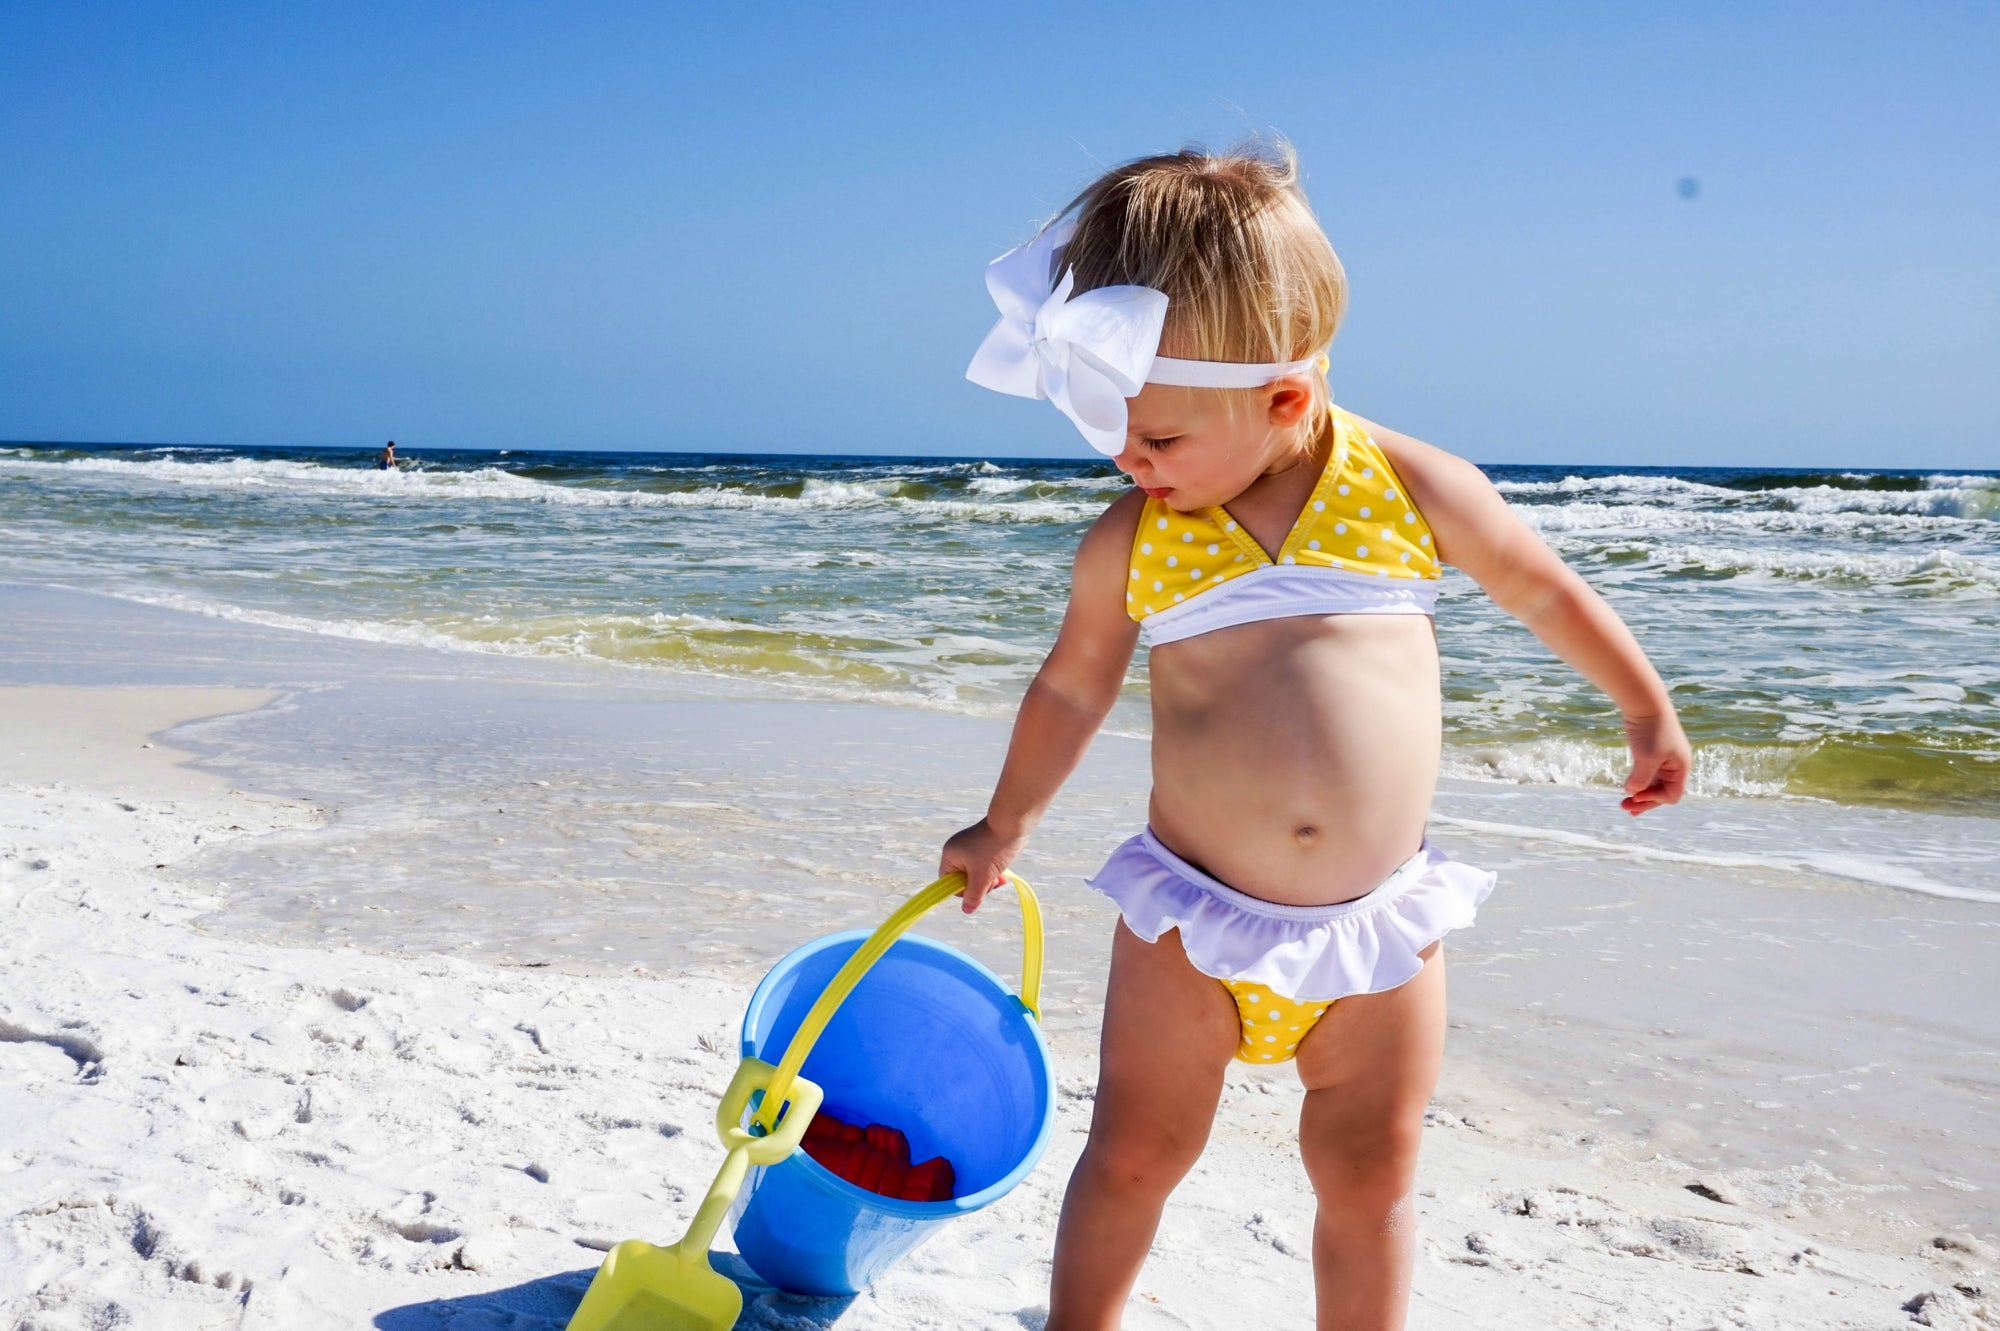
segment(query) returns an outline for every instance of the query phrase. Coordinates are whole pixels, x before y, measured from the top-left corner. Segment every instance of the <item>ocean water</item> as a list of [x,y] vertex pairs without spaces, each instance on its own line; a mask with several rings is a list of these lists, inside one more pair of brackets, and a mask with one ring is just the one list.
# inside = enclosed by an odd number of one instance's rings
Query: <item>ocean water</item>
[[[81,588],[155,605],[327,635],[472,652],[601,660],[632,669],[748,677],[790,690],[985,715],[1006,715],[1056,630],[1076,537],[1125,484],[1103,463],[562,452],[415,452],[395,474],[372,470],[372,454],[284,448],[12,446],[0,447],[0,580]],[[1666,676],[1700,754],[1697,792],[2000,815],[2000,474],[1496,466],[1486,469],[1523,517],[1614,603]],[[1602,699],[1459,575],[1448,575],[1440,606],[1450,774],[1531,784],[1610,785],[1623,776],[1616,718]],[[1111,729],[1145,733],[1143,657]]]

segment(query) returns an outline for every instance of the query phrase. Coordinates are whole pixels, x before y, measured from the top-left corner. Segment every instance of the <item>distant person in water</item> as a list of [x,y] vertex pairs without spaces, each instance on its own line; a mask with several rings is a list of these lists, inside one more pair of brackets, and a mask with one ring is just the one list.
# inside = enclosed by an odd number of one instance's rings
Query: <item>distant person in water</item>
[[376,469],[385,470],[397,470],[394,441],[389,441],[382,451]]

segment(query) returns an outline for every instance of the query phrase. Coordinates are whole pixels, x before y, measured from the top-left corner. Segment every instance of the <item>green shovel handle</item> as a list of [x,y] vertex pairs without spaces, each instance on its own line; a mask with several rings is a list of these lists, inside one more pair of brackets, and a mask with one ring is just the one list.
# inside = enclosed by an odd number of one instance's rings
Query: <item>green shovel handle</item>
[[[780,1061],[758,1108],[756,1121],[767,1133],[773,1129],[778,1111],[811,1050],[842,1002],[889,947],[927,912],[945,900],[964,892],[966,884],[964,873],[953,872],[929,884],[897,909],[852,955],[831,980],[799,1026]],[[1009,871],[1004,878],[1014,888],[1023,919],[1023,962],[1019,998],[1029,1013],[1039,1022],[1039,994],[1043,965],[1043,924],[1038,899],[1027,882]]]

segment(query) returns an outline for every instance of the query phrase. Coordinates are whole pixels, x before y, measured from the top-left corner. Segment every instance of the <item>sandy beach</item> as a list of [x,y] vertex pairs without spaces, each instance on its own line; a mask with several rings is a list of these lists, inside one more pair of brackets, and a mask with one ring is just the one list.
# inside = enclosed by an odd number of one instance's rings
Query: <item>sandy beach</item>
[[[987,723],[902,711],[895,734],[868,708],[686,688],[675,698],[607,673],[519,675],[473,660],[224,625],[67,594],[10,590],[0,720],[0,1122],[0,1326],[561,1328],[608,1243],[676,1235],[718,1158],[707,1120],[732,1067],[735,1027],[757,974],[796,941],[871,921],[921,881],[925,836],[978,788],[997,743]],[[1504,857],[1508,886],[1454,951],[1454,1058],[1431,1115],[1421,1185],[1422,1246],[1413,1327],[1861,1327],[1994,1325],[1992,1158],[1990,1013],[1958,1009],[1950,987],[1883,999],[1874,1031],[1849,1019],[1835,986],[1799,978],[1849,967],[1839,942],[1899,920],[1935,979],[1973,961],[1975,906],[1849,882],[1758,926],[1779,956],[1805,952],[1779,1001],[1752,1002],[1704,921],[1726,889],[1753,914],[1779,911],[1768,871],[1653,865],[1654,892],[1606,853],[1500,837],[1464,845]],[[469,826],[442,796],[423,810],[379,773],[351,787],[245,783],[268,736],[302,732],[323,768],[356,765],[314,726],[313,701],[335,700],[357,753],[367,725],[445,680],[497,745],[536,750],[538,726],[590,749],[593,706],[655,719],[710,761],[653,741],[662,810],[616,812],[643,853],[591,889],[613,922],[557,929],[479,891],[520,870],[519,825]],[[803,1300],[769,1290],[726,1251],[717,1263],[746,1287],[746,1327],[1038,1327],[1060,1189],[1087,1127],[1105,908],[1077,883],[1144,782],[1137,744],[1106,743],[1051,822],[1033,868],[1052,904],[1050,1035],[1063,1088],[1054,1145],[1026,1185],[928,1245],[855,1300]],[[1129,1315],[1131,1327],[1304,1326],[1309,1318],[1310,1197],[1289,1136],[1299,1097],[1290,1075],[1236,1068],[1207,1156],[1175,1199]],[[524,822],[550,825],[586,868],[610,817],[551,763],[513,789]],[[631,928],[668,888],[692,921],[726,898],[750,923],[691,934],[669,919],[608,955],[590,930]],[[463,859],[456,882],[413,883],[390,872],[412,844],[368,790]],[[1696,991],[1670,968],[1618,963],[1673,935],[1675,949],[1709,949],[1714,982]],[[1010,969],[1007,922],[991,915],[926,926]],[[315,857],[387,884],[356,897],[283,869]],[[1793,1076],[1785,1061],[1839,1063],[1845,1082],[1791,1081],[1758,1111],[1751,1083]],[[410,736],[433,780],[455,750],[447,727]],[[542,875],[543,889],[566,906],[584,889]],[[718,847],[749,841],[758,875]],[[717,726],[743,743],[715,754]],[[1845,1151],[1830,1124],[1869,1144]],[[1822,1051],[1798,1033],[1835,1030]],[[1962,1106],[1935,1087],[1966,1082]]]

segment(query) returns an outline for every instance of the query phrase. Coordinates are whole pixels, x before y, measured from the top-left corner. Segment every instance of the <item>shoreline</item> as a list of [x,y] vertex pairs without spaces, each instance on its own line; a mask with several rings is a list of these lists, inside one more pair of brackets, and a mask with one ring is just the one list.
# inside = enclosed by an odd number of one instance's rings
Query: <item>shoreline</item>
[[[304,634],[338,642],[467,658],[467,669],[533,669],[601,671],[605,680],[642,690],[698,689],[834,705],[884,707],[980,721],[1011,720],[1013,700],[934,696],[901,688],[874,688],[829,676],[743,674],[693,659],[660,661],[576,652],[561,643],[528,645],[460,636],[417,623],[370,620],[324,620],[278,610],[242,606],[172,591],[95,591],[58,583],[0,583],[0,593],[33,591],[91,596],[172,614],[202,617],[256,631]],[[1744,745],[1728,740],[1697,744],[1697,764],[1689,794],[1709,798],[1745,798],[1783,808],[1822,808],[1879,822],[1904,817],[1941,821],[1993,822],[2000,810],[1959,794],[1920,800],[1843,785],[1841,796],[1786,788],[1794,769],[1811,758],[1815,744],[1786,741]],[[1617,791],[1628,760],[1609,725],[1560,736],[1446,736],[1440,771],[1442,779],[1521,787]],[[1926,881],[1920,872],[1829,858],[1812,866],[1824,872],[1906,890],[2000,903],[2000,877],[1990,877],[1984,887],[1958,888]],[[1151,734],[1135,699],[1143,697],[1143,686],[1131,685],[1099,734],[1108,738],[1146,740]],[[1699,861],[1732,864],[1758,862],[1739,855],[1735,861]]]
[[[35,537],[0,552],[0,579],[111,590],[134,599],[322,633],[546,660],[594,659],[665,671],[783,680],[813,693],[991,715],[1009,712],[1055,631],[1076,534],[1125,488],[1123,478],[1078,464],[1035,470],[986,462],[757,460],[758,456],[444,452],[405,473],[336,465],[322,451],[274,449],[0,450],[12,501],[0,500],[0,525]],[[2000,813],[1992,607],[2000,593],[2000,474],[1495,465],[1493,478],[1514,512],[1626,613],[1670,680],[1699,754],[1696,793],[1816,797],[1851,807],[1977,816]],[[1450,771],[1541,784],[1617,781],[1617,730],[1596,696],[1460,575],[1439,585]],[[1111,728],[1144,731],[1144,669],[1134,668]],[[384,579],[365,551],[395,550],[398,576]],[[1938,846],[1891,841],[1904,868]]]

